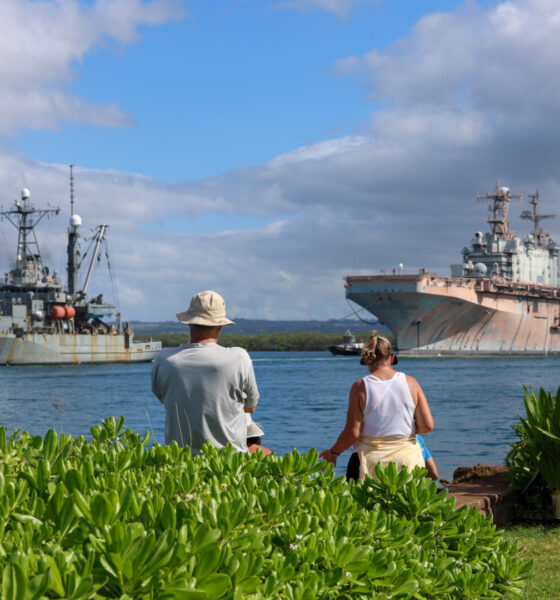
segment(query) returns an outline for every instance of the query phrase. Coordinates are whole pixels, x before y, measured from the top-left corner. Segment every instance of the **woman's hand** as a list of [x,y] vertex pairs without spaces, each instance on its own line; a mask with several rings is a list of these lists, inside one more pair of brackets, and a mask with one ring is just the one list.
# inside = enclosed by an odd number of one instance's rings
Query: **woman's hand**
[[319,456],[319,458],[321,458],[328,462],[329,462],[335,466],[337,461],[338,454],[334,453],[331,448],[327,450],[323,451]]

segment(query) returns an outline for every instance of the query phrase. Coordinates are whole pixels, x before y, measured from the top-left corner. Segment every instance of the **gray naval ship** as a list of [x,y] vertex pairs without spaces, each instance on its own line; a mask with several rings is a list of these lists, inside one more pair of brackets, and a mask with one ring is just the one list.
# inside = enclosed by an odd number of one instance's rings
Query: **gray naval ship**
[[67,262],[67,282],[66,290],[58,275],[43,264],[34,228],[42,219],[59,214],[60,208],[50,207],[41,210],[31,203],[29,189],[23,189],[20,201],[16,200],[9,210],[0,210],[0,218],[12,224],[19,231],[15,264],[0,284],[0,365],[28,365],[148,362],[161,350],[161,341],[136,342],[130,324],[121,322],[120,314],[114,305],[104,302],[102,294],[88,299],[87,291],[93,269],[106,238],[108,225],[98,225],[90,241],[92,253],[82,287],[78,287],[80,227],[83,220],[75,213],[72,169],[70,175],[71,216],[68,231]]
[[422,268],[419,274],[361,275],[346,277],[346,297],[372,313],[393,332],[401,354],[424,355],[498,355],[506,354],[531,355],[560,354],[560,279],[558,273],[560,248],[540,226],[540,221],[554,217],[538,213],[539,193],[530,196],[533,210],[523,212],[520,217],[534,222],[534,232],[522,238],[509,228],[508,208],[512,199],[522,197],[512,195],[508,187],[496,185],[496,191],[477,198],[489,201],[491,232],[475,232],[470,248],[463,248],[463,263],[451,265],[451,277],[442,277]]

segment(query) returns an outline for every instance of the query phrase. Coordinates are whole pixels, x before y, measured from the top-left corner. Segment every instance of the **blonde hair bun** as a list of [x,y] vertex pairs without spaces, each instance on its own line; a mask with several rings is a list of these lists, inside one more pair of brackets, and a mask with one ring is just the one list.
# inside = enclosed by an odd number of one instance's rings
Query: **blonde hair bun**
[[393,349],[391,344],[387,338],[380,336],[376,330],[372,330],[371,334],[362,351],[362,360],[364,364],[370,366],[380,361],[383,361],[390,357],[393,353]]

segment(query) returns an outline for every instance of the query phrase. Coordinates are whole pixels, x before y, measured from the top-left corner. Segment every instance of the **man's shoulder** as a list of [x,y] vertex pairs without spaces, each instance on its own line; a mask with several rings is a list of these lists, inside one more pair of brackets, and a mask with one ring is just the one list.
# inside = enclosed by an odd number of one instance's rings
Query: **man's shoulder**
[[156,359],[165,358],[172,356],[180,352],[184,349],[180,344],[179,346],[163,348],[156,356]]
[[226,347],[218,345],[216,347],[221,349],[219,350],[228,356],[228,358],[233,359],[246,360],[250,360],[249,354],[244,348],[235,346],[231,347]]
[[166,348],[160,351],[154,360],[154,364],[175,363],[206,361],[217,361],[221,363],[244,364],[252,362],[248,353],[244,348],[238,347],[225,347],[218,344],[210,344],[204,347],[199,346],[198,348],[191,345],[183,345],[171,348]]
[[154,364],[165,362],[171,358],[175,355],[181,352],[184,349],[180,346],[172,347],[164,348],[158,353],[154,359]]

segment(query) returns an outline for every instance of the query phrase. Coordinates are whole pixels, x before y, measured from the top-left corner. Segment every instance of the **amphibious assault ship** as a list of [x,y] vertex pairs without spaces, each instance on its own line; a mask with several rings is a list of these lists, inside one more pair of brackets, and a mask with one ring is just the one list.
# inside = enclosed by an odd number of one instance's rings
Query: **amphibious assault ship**
[[[160,341],[135,342],[132,328],[129,323],[123,323],[115,306],[104,301],[102,293],[92,299],[86,296],[93,269],[106,238],[107,225],[99,225],[89,242],[92,254],[82,287],[78,286],[79,266],[78,262],[81,219],[74,211],[73,175],[70,171],[70,193],[71,213],[68,234],[67,259],[67,285],[65,289],[58,275],[43,264],[34,228],[43,218],[58,214],[61,209],[52,207],[41,209],[32,205],[29,189],[23,189],[20,201],[16,200],[9,210],[0,210],[0,217],[10,222],[18,231],[17,253],[14,266],[0,283],[0,365],[27,365],[134,362],[150,362],[162,346]],[[116,323],[107,323],[108,318],[114,319]]]
[[399,351],[404,354],[433,355],[495,355],[508,354],[531,355],[560,354],[560,293],[558,273],[559,246],[539,226],[541,220],[556,216],[539,214],[539,193],[530,196],[533,210],[523,212],[521,217],[534,222],[534,231],[521,240],[509,227],[508,210],[513,196],[508,188],[497,185],[495,191],[478,198],[490,201],[489,233],[476,232],[469,248],[463,248],[463,263],[451,265],[451,277],[441,277],[423,268],[418,275],[397,274],[391,275],[347,276],[345,286],[347,297],[374,315],[394,333]]

